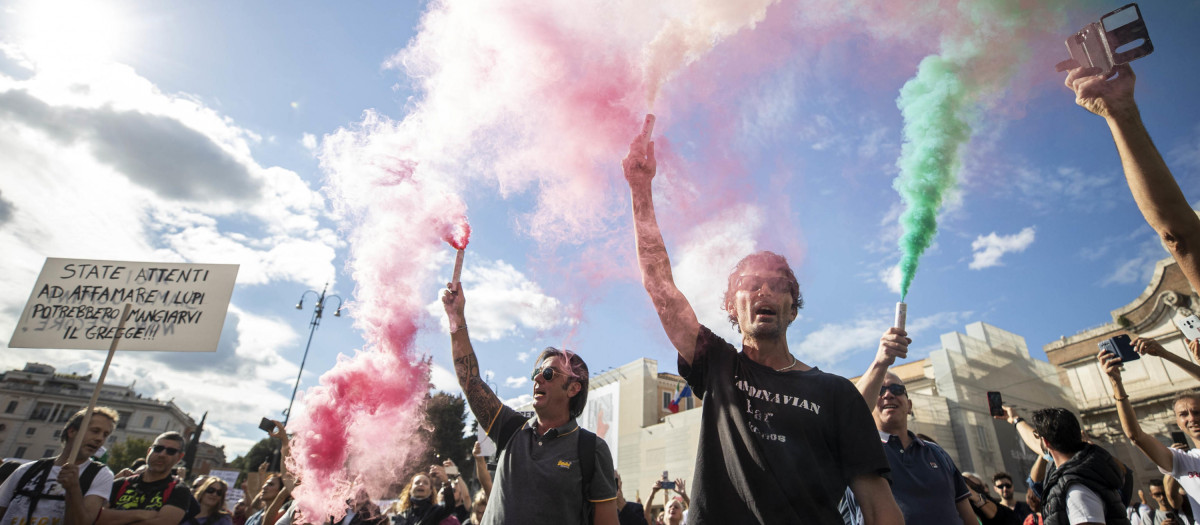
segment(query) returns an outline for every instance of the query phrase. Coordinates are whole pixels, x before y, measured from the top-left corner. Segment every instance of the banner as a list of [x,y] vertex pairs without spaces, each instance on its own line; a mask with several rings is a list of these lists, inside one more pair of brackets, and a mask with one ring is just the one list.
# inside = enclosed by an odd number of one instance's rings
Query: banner
[[[239,265],[229,264],[184,264],[47,258],[9,343],[10,348],[108,349],[120,331],[120,350],[212,352],[216,351]],[[124,329],[118,329],[122,310],[125,304],[132,305]]]

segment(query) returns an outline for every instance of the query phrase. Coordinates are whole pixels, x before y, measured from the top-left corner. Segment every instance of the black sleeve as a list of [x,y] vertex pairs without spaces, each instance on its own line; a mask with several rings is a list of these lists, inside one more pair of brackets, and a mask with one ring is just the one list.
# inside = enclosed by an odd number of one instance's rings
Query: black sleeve
[[838,421],[840,438],[837,447],[838,456],[836,464],[840,464],[845,483],[849,484],[855,477],[865,474],[877,474],[887,478],[890,467],[872,417],[861,394],[848,380],[839,377],[841,394],[839,398],[844,400],[842,409],[838,411],[839,417]]
[[677,360],[679,373],[687,382],[698,399],[703,400],[705,394],[709,369],[711,360],[711,354],[716,352],[733,350],[731,346],[705,326],[700,325],[697,337],[697,341],[692,362],[690,366],[680,355]]
[[502,405],[495,419],[487,430],[487,434],[497,446],[497,453],[504,448],[513,435],[524,425],[528,418],[526,418],[507,405]]

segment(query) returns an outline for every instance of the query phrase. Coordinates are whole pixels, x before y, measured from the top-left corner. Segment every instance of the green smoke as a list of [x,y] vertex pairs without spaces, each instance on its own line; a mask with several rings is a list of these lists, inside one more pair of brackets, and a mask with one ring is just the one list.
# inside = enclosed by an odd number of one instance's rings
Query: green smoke
[[939,54],[925,57],[919,64],[917,74],[902,87],[897,103],[903,117],[903,143],[898,164],[900,174],[893,183],[906,207],[900,218],[904,234],[899,241],[902,301],[906,297],[921,256],[932,243],[937,230],[937,214],[947,193],[956,186],[961,163],[961,148],[972,138],[971,123],[981,109],[1004,92],[1020,65],[1030,59],[1030,40],[1047,38],[1061,30],[1064,21],[1063,12],[1069,1],[1029,3],[1018,0],[963,0],[958,5],[960,26],[950,29],[941,41]]

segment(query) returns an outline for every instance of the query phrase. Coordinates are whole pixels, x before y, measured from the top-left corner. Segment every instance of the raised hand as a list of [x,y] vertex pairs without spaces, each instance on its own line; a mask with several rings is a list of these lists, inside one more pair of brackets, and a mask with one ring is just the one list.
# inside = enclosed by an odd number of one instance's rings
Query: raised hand
[[1078,68],[1070,70],[1064,84],[1076,94],[1076,103],[1093,113],[1106,118],[1111,118],[1136,109],[1133,96],[1136,76],[1128,64],[1114,66],[1113,71],[1116,76],[1105,78],[1098,68]]
[[1098,352],[1097,357],[1103,369],[1113,382],[1117,384],[1121,383],[1121,370],[1122,362],[1120,358],[1106,351],[1102,350]]
[[880,337],[880,342],[875,360],[877,364],[887,367],[891,366],[897,358],[907,358],[908,344],[911,344],[911,339],[907,337],[907,333],[903,329],[892,327]]
[[1132,343],[1134,349],[1141,355],[1149,355],[1157,357],[1162,357],[1166,352],[1164,348],[1156,341],[1154,339],[1137,337]]
[[654,142],[649,140],[654,126],[655,118],[653,114],[647,114],[642,131],[631,143],[629,153],[623,162],[624,176],[630,184],[640,183],[649,184],[656,172],[656,163],[654,151]]

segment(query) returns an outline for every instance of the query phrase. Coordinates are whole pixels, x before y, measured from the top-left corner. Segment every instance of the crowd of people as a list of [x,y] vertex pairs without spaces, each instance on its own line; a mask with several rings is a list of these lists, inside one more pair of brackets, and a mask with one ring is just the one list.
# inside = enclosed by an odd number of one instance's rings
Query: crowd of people
[[[667,249],[657,221],[651,189],[656,167],[650,114],[622,164],[632,197],[636,251],[645,289],[678,356],[679,373],[703,402],[693,478],[656,481],[646,501],[628,501],[607,442],[578,424],[590,390],[588,366],[579,354],[551,347],[541,353],[533,370],[532,418],[504,405],[482,378],[465,317],[466,291],[450,282],[442,295],[456,375],[473,415],[497,447],[494,476],[476,447],[474,462],[477,487],[473,491],[451,460],[408,475],[398,499],[381,509],[363,489],[346,502],[343,516],[305,517],[291,499],[298,480],[288,472],[257,472],[246,486],[262,486],[250,500],[225,509],[226,484],[213,476],[184,480],[173,470],[183,455],[184,437],[171,431],[156,438],[142,466],[116,474],[91,459],[117,425],[117,412],[101,407],[85,423],[83,411],[71,418],[62,432],[63,453],[11,469],[0,490],[1,525],[295,525],[324,523],[329,525],[630,524],[847,524],[1079,525],[1083,524],[1194,525],[1200,512],[1200,452],[1180,442],[1171,448],[1142,430],[1122,382],[1120,359],[1102,351],[1096,357],[1111,382],[1115,407],[1126,436],[1164,475],[1136,493],[1130,468],[1084,435],[1078,417],[1066,408],[1042,408],[1025,415],[1005,406],[1003,416],[1037,458],[1030,472],[1014,473],[1029,490],[1017,494],[1013,474],[995,473],[989,481],[958,469],[952,456],[931,439],[909,430],[912,401],[902,379],[889,370],[913,342],[900,326],[882,333],[875,359],[856,383],[801,362],[788,347],[787,330],[803,305],[799,284],[785,257],[766,251],[745,256],[729,274],[722,308],[741,336],[740,349],[701,324],[690,303],[675,285]],[[1134,71],[1122,64],[1112,77],[1077,68],[1065,79],[1079,105],[1103,117],[1109,125],[1137,206],[1171,252],[1194,290],[1200,288],[1200,219],[1192,210],[1146,132],[1133,99]],[[1173,404],[1177,424],[1193,439],[1200,439],[1200,392],[1181,392]],[[1151,338],[1134,338],[1135,351],[1169,361],[1200,380],[1200,365],[1166,350]],[[279,423],[272,433],[288,455],[288,434]],[[1200,342],[1189,341],[1189,349],[1200,362]],[[77,437],[82,445],[73,458],[68,451]]]

